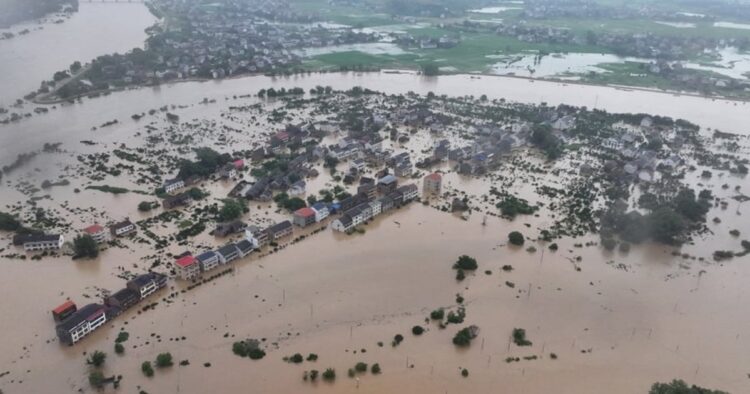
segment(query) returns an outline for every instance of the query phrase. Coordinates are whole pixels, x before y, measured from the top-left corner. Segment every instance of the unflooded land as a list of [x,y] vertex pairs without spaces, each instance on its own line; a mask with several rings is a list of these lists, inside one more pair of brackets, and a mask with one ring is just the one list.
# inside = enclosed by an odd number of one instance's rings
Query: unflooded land
[[[98,258],[71,260],[71,245],[56,253],[28,254],[11,245],[11,233],[2,232],[3,285],[14,297],[4,303],[1,388],[9,392],[92,391],[88,375],[97,368],[106,376],[122,376],[119,390],[152,392],[261,391],[468,392],[646,392],[653,382],[680,378],[705,386],[739,393],[748,389],[744,306],[749,300],[745,291],[747,222],[744,218],[748,137],[701,128],[687,121],[642,114],[616,114],[567,106],[528,105],[484,98],[406,94],[390,95],[359,88],[342,91],[320,87],[310,91],[286,90],[202,100],[196,103],[115,114],[106,123],[92,124],[90,138],[73,142],[62,136],[8,164],[3,176],[2,209],[27,226],[72,237],[92,223],[106,224],[129,218],[138,225],[138,234],[102,245]],[[398,182],[422,184],[424,174],[442,173],[442,192],[379,216],[349,235],[330,230],[330,220],[306,228],[231,265],[192,282],[175,279],[172,264],[176,255],[219,247],[228,241],[210,236],[223,203],[240,179],[252,183],[264,176],[285,172],[289,162],[316,147],[332,147],[346,138],[383,138],[382,150],[408,154],[415,168]],[[49,310],[69,297],[80,304],[99,301],[103,293],[123,287],[125,279],[149,269],[171,275],[166,289],[69,348],[58,343]],[[213,172],[193,185],[206,195],[184,208],[139,212],[140,202],[160,202],[161,183],[185,170],[185,160],[196,161],[196,147],[248,161],[238,180],[220,180]],[[354,194],[362,176],[371,177],[385,166],[370,156],[365,172],[345,182],[351,162],[309,158],[303,164],[308,171],[305,200]],[[273,201],[248,201],[243,221],[262,227],[290,217],[290,213]],[[297,145],[287,144],[253,162],[252,152],[267,146],[290,124],[304,132]],[[233,354],[235,343],[248,340],[266,353],[259,361]],[[141,364],[171,352],[174,364],[145,377]],[[466,268],[460,281],[453,266],[462,254],[476,259],[477,269]],[[437,159],[436,144],[467,152],[451,159]],[[87,366],[85,359],[98,349],[108,354],[102,367]],[[128,332],[121,355],[113,350],[120,332]],[[508,234],[520,231],[522,245],[512,245]],[[328,368],[336,370],[335,381],[322,376]]]

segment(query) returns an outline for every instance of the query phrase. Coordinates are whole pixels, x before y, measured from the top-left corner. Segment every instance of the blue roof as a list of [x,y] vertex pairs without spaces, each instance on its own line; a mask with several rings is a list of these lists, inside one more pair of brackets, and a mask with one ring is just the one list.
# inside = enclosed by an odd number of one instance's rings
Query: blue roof
[[207,251],[197,256],[197,259],[201,261],[204,261],[215,257],[216,255],[217,254],[213,251]]
[[318,202],[314,204],[313,204],[312,208],[316,210],[324,209],[325,207],[327,210],[328,206],[326,203],[322,202]]

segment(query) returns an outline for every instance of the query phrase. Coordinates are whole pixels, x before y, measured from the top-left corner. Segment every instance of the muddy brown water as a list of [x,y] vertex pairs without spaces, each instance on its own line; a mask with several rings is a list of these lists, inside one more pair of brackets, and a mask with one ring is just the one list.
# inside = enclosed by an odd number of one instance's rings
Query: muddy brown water
[[[159,292],[157,309],[140,314],[133,309],[72,348],[57,344],[49,310],[69,296],[81,305],[100,288],[113,290],[123,286],[119,266],[139,273],[147,267],[139,260],[149,253],[148,248],[109,249],[94,261],[72,261],[67,257],[32,261],[2,259],[3,317],[0,321],[0,369],[11,373],[0,378],[0,388],[9,393],[73,392],[89,388],[83,353],[104,349],[109,355],[103,372],[123,375],[122,391],[161,393],[243,392],[250,389],[261,392],[431,392],[627,393],[646,392],[652,382],[681,378],[697,384],[737,393],[750,392],[748,342],[748,257],[717,264],[710,260],[714,249],[737,249],[738,240],[726,235],[734,227],[745,237],[750,231],[740,203],[730,199],[727,210],[713,209],[708,218],[721,217],[722,223],[708,225],[717,236],[702,236],[681,251],[707,260],[673,257],[671,248],[649,245],[633,248],[629,254],[602,252],[598,247],[578,248],[573,244],[596,240],[592,237],[562,240],[556,253],[537,243],[537,253],[505,246],[506,233],[516,229],[532,236],[551,221],[546,217],[520,217],[511,222],[490,216],[482,227],[483,213],[475,212],[468,221],[417,203],[379,218],[362,235],[346,236],[326,230],[270,256],[250,258],[235,264],[236,272],[165,302],[164,296],[187,286],[170,281],[171,290]],[[0,157],[6,165],[17,153],[39,149],[44,142],[62,141],[69,153],[40,155],[10,179],[28,178],[37,183],[54,177],[80,153],[108,151],[120,143],[136,146],[144,143],[133,134],[141,128],[129,116],[168,104],[193,105],[208,96],[218,103],[173,110],[185,119],[217,117],[230,96],[257,92],[259,88],[329,85],[342,90],[358,85],[391,93],[426,92],[455,95],[482,95],[524,102],[594,106],[616,112],[646,112],[685,118],[706,127],[747,134],[747,104],[658,93],[494,77],[450,76],[429,79],[410,74],[351,73],[272,78],[256,76],[222,81],[191,82],[127,91],[58,108],[20,123],[0,127]],[[52,189],[54,200],[41,200],[41,206],[54,207],[64,201],[81,208],[92,206],[113,218],[144,218],[135,208],[144,197],[136,194],[117,196],[85,190],[78,194],[68,187]],[[423,320],[435,307],[454,307],[457,292],[466,297],[466,323],[444,329]],[[261,361],[244,360],[230,353],[233,340],[264,337],[268,355]],[[157,372],[154,378],[144,378],[139,365],[166,350],[191,365]],[[728,176],[704,182],[696,171],[688,182],[707,184],[720,198],[730,198],[736,185],[747,187],[744,179]],[[450,266],[461,253],[477,257],[481,269],[459,284]],[[477,196],[487,192],[490,184],[449,173],[445,185]],[[473,323],[481,332],[468,349],[455,349],[450,340],[458,329]],[[338,378],[335,384],[302,382],[303,370],[336,368]],[[348,378],[345,371],[359,361],[380,364],[384,373],[360,375],[358,380]],[[525,328],[534,346],[521,348],[508,343],[514,327]],[[295,365],[282,362],[283,355],[318,353],[318,362]],[[118,330],[130,332],[124,357],[111,351]],[[252,221],[282,218],[265,204],[258,210],[252,203]],[[6,186],[0,193],[2,206],[28,198]],[[216,195],[229,191],[230,184],[209,184],[206,188]],[[97,218],[84,214],[70,220],[79,227]],[[411,327],[420,323],[429,330],[419,338],[411,335]],[[330,178],[323,176],[310,182],[312,191],[325,186]],[[537,360],[506,363],[506,357],[538,356]],[[389,344],[395,334],[404,334],[405,341],[395,349]],[[116,118],[120,124],[92,131],[92,127]],[[530,198],[528,185],[517,185],[513,191]],[[89,139],[104,144],[89,148],[77,142]],[[470,370],[469,378],[460,377],[461,367]],[[507,263],[515,267],[511,273],[500,270]],[[203,233],[198,242],[215,242]]]

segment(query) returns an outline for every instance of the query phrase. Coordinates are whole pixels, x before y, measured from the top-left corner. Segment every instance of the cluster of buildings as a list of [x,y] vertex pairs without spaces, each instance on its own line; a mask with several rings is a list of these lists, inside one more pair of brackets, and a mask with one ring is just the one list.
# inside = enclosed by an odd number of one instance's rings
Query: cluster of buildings
[[221,78],[250,73],[272,72],[300,64],[304,48],[310,48],[379,41],[381,34],[374,32],[365,32],[351,28],[332,28],[325,24],[314,24],[312,15],[296,13],[283,1],[272,0],[257,2],[234,0],[197,5],[180,0],[160,0],[156,8],[165,16],[174,21],[179,28],[153,34],[147,42],[144,50],[139,49],[124,55],[109,55],[98,58],[93,62],[91,70],[83,81],[74,81],[72,86],[65,89],[81,94],[111,86],[151,85],[177,79],[196,78]]
[[174,262],[174,268],[180,278],[184,280],[189,280],[200,276],[203,272],[207,272],[236,260],[246,257],[253,251],[265,245],[293,234],[293,227],[290,221],[286,220],[263,229],[252,226],[245,229],[245,238],[237,242],[231,242],[215,250],[204,252],[194,256],[192,253],[186,253],[178,257]]
[[[347,198],[340,202],[341,216],[332,222],[331,226],[333,230],[341,232],[349,232],[359,225],[383,213],[408,203],[418,198],[418,187],[414,184],[410,184],[399,187],[393,175],[387,175],[378,180],[377,186],[370,183],[361,184],[356,195]],[[379,198],[374,197],[380,194]]]
[[126,310],[134,306],[158,290],[166,286],[167,276],[157,273],[147,273],[138,276],[127,282],[126,287],[105,297],[102,304],[95,303],[87,304],[79,309],[74,302],[69,300],[52,310],[53,318],[57,324],[55,329],[60,342],[70,345],[74,344]]

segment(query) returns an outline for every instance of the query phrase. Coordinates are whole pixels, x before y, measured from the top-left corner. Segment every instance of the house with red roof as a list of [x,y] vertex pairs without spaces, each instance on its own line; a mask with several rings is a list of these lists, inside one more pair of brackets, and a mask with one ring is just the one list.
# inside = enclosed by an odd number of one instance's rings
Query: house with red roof
[[200,273],[200,264],[194,256],[190,255],[186,255],[176,260],[174,263],[175,268],[178,274],[182,279],[187,280],[197,277]]
[[95,241],[99,243],[105,241],[107,237],[107,233],[104,227],[98,224],[94,224],[84,229],[83,232],[88,235],[92,237]]
[[305,227],[312,224],[316,222],[316,213],[314,209],[307,207],[303,207],[305,208],[301,208],[294,212],[293,216],[293,220],[294,224],[300,227]]
[[69,300],[68,300],[52,310],[53,318],[56,322],[61,322],[78,310],[75,303]]

